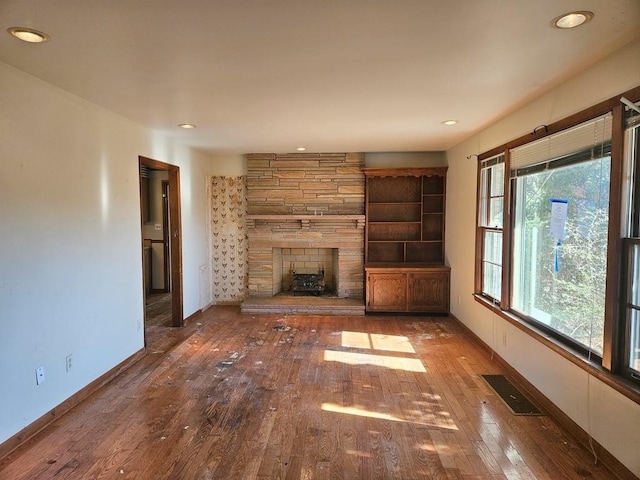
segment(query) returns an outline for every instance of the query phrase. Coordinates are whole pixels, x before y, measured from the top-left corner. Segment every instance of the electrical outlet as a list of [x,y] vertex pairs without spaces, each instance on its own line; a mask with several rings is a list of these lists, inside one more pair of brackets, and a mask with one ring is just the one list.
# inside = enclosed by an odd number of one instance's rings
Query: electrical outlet
[[43,384],[45,381],[45,377],[44,368],[45,367],[41,366],[36,369],[36,384],[39,385]]
[[68,372],[72,369],[73,363],[72,354],[69,354],[66,358],[66,371]]

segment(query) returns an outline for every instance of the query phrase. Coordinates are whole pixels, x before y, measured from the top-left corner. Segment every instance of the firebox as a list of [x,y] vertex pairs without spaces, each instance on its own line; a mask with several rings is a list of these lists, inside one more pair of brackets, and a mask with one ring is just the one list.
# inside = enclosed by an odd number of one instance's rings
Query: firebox
[[291,290],[294,295],[313,295],[317,296],[325,292],[326,289],[324,280],[325,274],[324,268],[320,268],[317,273],[300,273],[293,270],[291,272],[292,279]]

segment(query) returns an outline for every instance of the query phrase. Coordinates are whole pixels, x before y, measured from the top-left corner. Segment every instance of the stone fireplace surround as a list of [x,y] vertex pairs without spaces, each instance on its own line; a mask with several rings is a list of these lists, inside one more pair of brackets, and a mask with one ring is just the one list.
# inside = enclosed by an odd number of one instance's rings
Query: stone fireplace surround
[[[283,253],[307,255],[304,249],[331,249],[334,253],[330,268],[335,291],[338,298],[363,300],[364,286],[364,177],[360,168],[364,166],[364,154],[342,153],[338,154],[251,154],[247,156],[248,173],[247,180],[248,283],[249,297],[271,297],[281,292],[289,272],[283,272]],[[304,264],[302,268],[308,270],[312,265]],[[293,261],[302,265],[301,261]]]

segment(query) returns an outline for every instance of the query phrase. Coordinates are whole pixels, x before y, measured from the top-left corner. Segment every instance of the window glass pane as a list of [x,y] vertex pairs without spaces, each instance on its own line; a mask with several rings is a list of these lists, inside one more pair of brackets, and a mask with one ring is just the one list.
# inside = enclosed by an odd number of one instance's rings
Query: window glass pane
[[504,182],[504,163],[500,163],[487,167],[483,167],[480,172],[480,183],[479,216],[478,221],[480,226],[493,227],[491,228],[502,227]]
[[484,238],[483,269],[483,293],[496,299],[500,299],[501,287],[501,278],[502,270],[501,266],[502,260],[502,231],[485,231]]
[[497,300],[499,300],[501,296],[501,281],[502,269],[500,265],[496,265],[485,261],[483,264],[484,271],[483,286],[484,286],[483,293]]
[[502,228],[503,222],[503,197],[499,197],[495,198],[491,198],[489,204],[489,218],[487,222],[487,226],[498,228]]
[[[513,239],[513,277],[512,304],[515,309],[601,354],[603,337],[608,220],[609,180],[610,162],[607,157],[601,160],[593,160],[540,172],[517,178],[516,189],[515,225]],[[551,199],[567,199],[567,216],[561,245],[550,235]]]
[[484,260],[492,263],[500,265],[502,257],[502,232],[492,231],[485,231],[484,254]]
[[502,196],[504,191],[504,163],[501,163],[491,167],[492,172],[491,175],[491,190],[490,192],[491,196]]
[[628,366],[633,369],[640,372],[640,312],[635,309],[630,309],[629,312],[630,316],[629,323],[630,330],[629,335],[630,342],[629,349],[629,361]]
[[488,226],[488,220],[487,218],[488,214],[487,210],[488,194],[489,170],[490,169],[484,168],[480,171],[480,192],[479,205],[478,214],[479,212],[478,224],[481,226]]
[[630,289],[628,302],[640,308],[640,245],[634,244],[631,248],[631,262]]

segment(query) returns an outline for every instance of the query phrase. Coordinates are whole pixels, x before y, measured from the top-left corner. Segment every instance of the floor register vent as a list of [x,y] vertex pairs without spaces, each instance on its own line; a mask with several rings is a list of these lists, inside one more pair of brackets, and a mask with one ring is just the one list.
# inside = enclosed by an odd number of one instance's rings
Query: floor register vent
[[492,389],[511,411],[515,415],[545,415],[521,392],[503,375],[481,375],[482,378],[488,385]]

